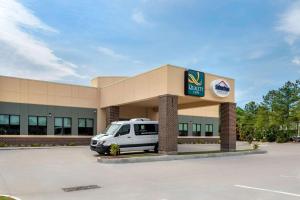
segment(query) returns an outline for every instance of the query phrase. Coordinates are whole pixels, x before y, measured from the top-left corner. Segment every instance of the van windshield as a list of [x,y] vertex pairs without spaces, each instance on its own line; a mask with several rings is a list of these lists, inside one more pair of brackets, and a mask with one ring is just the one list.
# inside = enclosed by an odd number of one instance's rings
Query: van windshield
[[103,134],[110,135],[114,135],[121,125],[122,124],[113,124],[109,125],[104,131]]

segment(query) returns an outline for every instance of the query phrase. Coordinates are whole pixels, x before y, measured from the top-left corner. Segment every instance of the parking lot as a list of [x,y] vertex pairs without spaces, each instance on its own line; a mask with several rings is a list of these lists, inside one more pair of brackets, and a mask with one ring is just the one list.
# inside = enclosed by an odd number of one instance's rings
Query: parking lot
[[[88,147],[79,147],[25,150],[0,150],[0,194],[8,194],[19,197],[23,200],[46,200],[61,199],[65,200],[98,199],[139,199],[156,200],[195,199],[199,200],[234,199],[238,200],[269,199],[300,199],[300,144],[292,143],[290,144],[263,144],[261,148],[268,150],[267,154],[227,157],[174,161],[127,164],[103,164],[96,162],[96,154],[90,151]],[[66,192],[62,188],[82,186],[97,185],[101,188],[95,189]],[[203,148],[201,147],[194,146],[194,148]],[[182,146],[179,148],[187,148]]]

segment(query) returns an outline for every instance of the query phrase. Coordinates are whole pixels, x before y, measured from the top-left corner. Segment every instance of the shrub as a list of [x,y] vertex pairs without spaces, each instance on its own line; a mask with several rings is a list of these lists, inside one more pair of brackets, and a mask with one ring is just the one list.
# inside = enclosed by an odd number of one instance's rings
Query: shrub
[[247,141],[250,145],[254,139],[254,133],[250,131],[244,131],[240,132],[240,139],[243,141]]
[[264,137],[264,136],[263,132],[259,131],[256,131],[254,135],[256,141],[259,141],[263,139]]
[[66,145],[68,146],[76,146],[76,143],[75,142],[71,142]]
[[1,142],[0,145],[0,147],[8,147],[8,144],[4,143]]
[[34,143],[29,146],[34,147],[40,147],[41,145],[42,144]]
[[289,141],[290,140],[290,136],[289,132],[285,131],[279,131],[276,138],[276,142],[279,143],[284,143]]
[[274,142],[276,139],[276,135],[274,131],[269,131],[271,132],[267,132],[266,135],[265,139],[269,142]]
[[259,147],[259,145],[256,141],[254,144],[253,142],[252,148],[253,146],[253,150],[257,150]]
[[115,144],[112,144],[110,147],[110,155],[115,156],[117,156],[119,154],[120,150],[119,145]]

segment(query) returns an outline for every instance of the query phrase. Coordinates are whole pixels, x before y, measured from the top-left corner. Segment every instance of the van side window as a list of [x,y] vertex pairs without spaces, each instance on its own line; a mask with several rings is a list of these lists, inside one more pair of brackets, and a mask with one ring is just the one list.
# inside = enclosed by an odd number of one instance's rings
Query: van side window
[[158,133],[158,125],[156,124],[136,124],[134,125],[135,135],[139,136],[137,135],[157,135]]
[[130,133],[130,126],[131,125],[127,124],[125,125],[124,125],[119,129],[118,134],[121,135],[125,135]]

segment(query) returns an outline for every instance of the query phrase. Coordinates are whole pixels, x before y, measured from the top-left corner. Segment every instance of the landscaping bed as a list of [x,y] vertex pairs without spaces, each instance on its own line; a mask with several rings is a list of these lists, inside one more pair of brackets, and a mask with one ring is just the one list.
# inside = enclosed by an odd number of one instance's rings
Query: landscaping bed
[[20,200],[20,199],[13,197],[5,195],[0,195],[0,200]]

